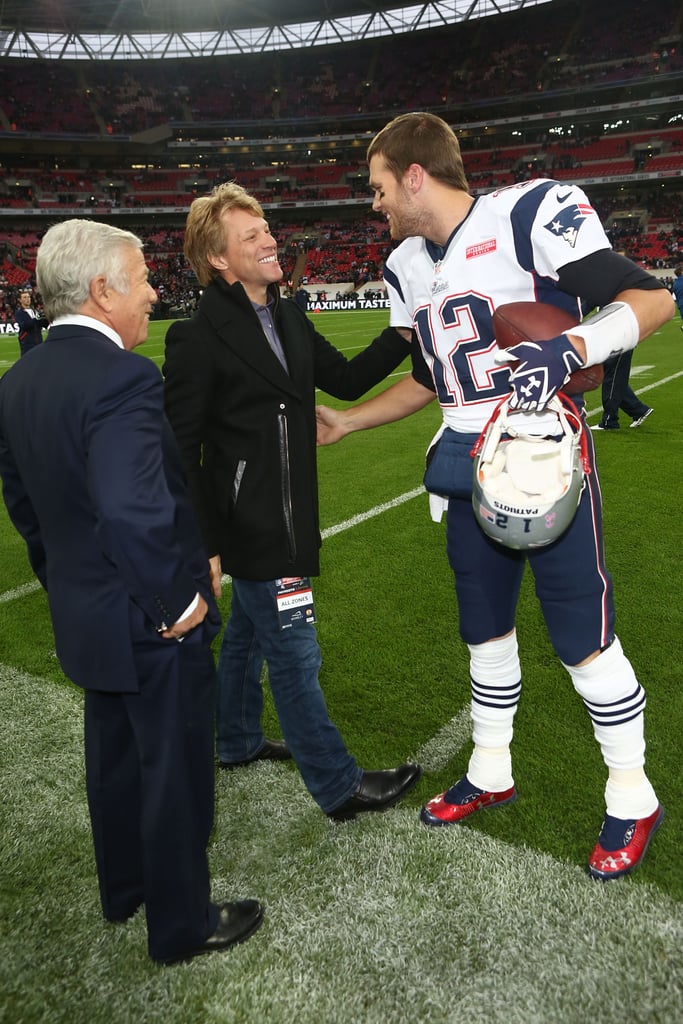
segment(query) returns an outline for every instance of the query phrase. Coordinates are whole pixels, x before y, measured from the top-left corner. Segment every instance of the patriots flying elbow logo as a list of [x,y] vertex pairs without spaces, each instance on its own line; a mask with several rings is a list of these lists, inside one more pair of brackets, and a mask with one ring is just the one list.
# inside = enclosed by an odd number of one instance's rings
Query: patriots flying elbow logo
[[585,219],[595,214],[594,208],[586,203],[578,203],[569,206],[559,212],[545,227],[553,234],[564,239],[570,246],[575,247],[579,231]]

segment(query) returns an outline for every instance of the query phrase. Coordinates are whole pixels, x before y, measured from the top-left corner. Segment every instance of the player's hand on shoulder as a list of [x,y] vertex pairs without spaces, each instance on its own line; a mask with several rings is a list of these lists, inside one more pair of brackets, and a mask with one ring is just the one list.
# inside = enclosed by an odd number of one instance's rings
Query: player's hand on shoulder
[[494,358],[497,364],[520,362],[510,375],[513,393],[510,399],[510,408],[528,411],[541,411],[561,388],[573,372],[584,365],[582,357],[566,335],[562,334],[542,342],[524,341],[501,352]]

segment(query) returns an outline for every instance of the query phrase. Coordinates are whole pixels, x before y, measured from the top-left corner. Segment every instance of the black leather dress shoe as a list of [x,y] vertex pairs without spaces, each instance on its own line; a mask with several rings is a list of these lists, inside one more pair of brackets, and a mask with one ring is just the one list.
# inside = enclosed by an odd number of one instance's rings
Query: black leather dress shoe
[[232,769],[245,766],[252,763],[263,760],[282,761],[291,759],[292,755],[285,743],[282,741],[277,741],[266,739],[263,746],[256,755],[250,758],[236,762],[228,762],[219,760],[219,764],[221,768]]
[[415,786],[422,774],[422,766],[415,764],[407,763],[395,769],[363,772],[359,789],[344,804],[332,811],[328,812],[329,817],[338,821],[353,819],[359,812],[382,811],[395,804]]
[[167,965],[189,961],[196,956],[226,949],[247,939],[256,932],[262,923],[265,909],[256,900],[248,899],[234,902],[225,902],[219,905],[219,920],[215,931],[200,946],[169,958],[164,958],[158,962]]

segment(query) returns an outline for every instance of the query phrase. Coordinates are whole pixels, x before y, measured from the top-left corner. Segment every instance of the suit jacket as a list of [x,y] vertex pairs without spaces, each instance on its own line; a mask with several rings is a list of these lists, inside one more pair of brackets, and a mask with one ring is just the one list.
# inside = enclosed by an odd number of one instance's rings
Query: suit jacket
[[27,310],[20,306],[15,312],[15,317],[19,330],[18,338],[21,352],[22,355],[34,347],[42,343],[42,329],[48,325],[47,319],[39,316],[34,310]]
[[138,690],[133,654],[134,645],[169,645],[156,631],[176,621],[199,591],[209,601],[210,613],[202,628],[215,635],[220,619],[209,589],[207,558],[187,494],[177,447],[163,412],[163,388],[158,369],[147,359],[122,349],[100,332],[82,326],[66,325],[51,328],[46,341],[27,360],[19,360],[0,381],[0,471],[5,501],[12,521],[25,540],[31,565],[48,594],[58,656],[65,673],[80,687],[119,692]]
[[288,364],[287,373],[272,350],[252,305],[241,284],[229,285],[220,278],[205,289],[194,317],[171,325],[166,338],[165,382],[166,411],[180,445],[184,466],[209,554],[220,554],[224,570],[239,578],[261,580],[318,573],[320,543],[316,452],[315,387],[342,399],[355,400],[395,369],[410,352],[410,345],[392,328],[388,328],[369,346],[350,361],[315,330],[311,322],[292,300],[280,300],[278,289],[273,286],[274,317]]

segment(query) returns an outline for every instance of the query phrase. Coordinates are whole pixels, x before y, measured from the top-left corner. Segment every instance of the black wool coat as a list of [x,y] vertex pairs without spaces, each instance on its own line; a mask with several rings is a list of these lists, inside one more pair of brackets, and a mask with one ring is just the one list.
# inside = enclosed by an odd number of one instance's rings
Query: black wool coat
[[274,316],[290,372],[286,372],[271,349],[254,308],[240,283],[231,285],[218,278],[204,292],[192,318],[174,323],[167,332],[164,368],[166,413],[175,432],[209,557],[220,553],[223,571],[239,578],[255,580],[318,574],[320,542],[316,453],[315,388],[346,401],[354,401],[389,374],[409,355],[411,345],[390,327],[350,361],[322,336],[293,301],[280,298],[279,290],[273,286]]

